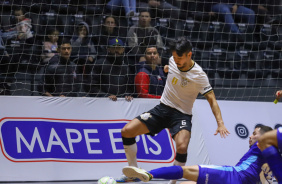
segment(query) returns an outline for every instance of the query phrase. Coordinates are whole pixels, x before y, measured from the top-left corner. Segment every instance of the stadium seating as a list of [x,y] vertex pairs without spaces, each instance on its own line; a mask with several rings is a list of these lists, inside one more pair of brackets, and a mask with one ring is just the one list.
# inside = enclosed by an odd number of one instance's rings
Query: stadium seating
[[[282,46],[282,14],[275,15],[276,21],[271,24],[265,24],[257,25],[255,32],[248,32],[248,25],[241,23],[237,24],[241,32],[240,36],[231,33],[225,30],[225,23],[216,16],[210,16],[209,12],[205,12],[203,1],[182,1],[176,3],[185,12],[187,16],[186,20],[162,17],[158,14],[157,16],[152,18],[152,26],[158,30],[166,47],[162,54],[162,65],[167,64],[170,56],[168,49],[168,43],[176,37],[181,36],[186,36],[191,40],[193,47],[193,59],[200,64],[209,77],[212,84],[219,88],[223,87],[236,88],[239,86],[247,87],[262,86],[282,86],[281,78],[282,56],[281,52]],[[1,61],[2,68],[0,72],[0,88],[6,87],[10,85],[12,95],[40,95],[40,90],[36,86],[40,82],[43,72],[44,65],[41,64],[42,43],[46,38],[46,30],[49,28],[57,28],[62,36],[66,36],[71,37],[78,22],[85,21],[89,24],[90,30],[90,35],[93,35],[93,40],[97,47],[100,46],[97,38],[101,35],[101,26],[106,15],[114,13],[122,30],[120,36],[125,39],[128,28],[138,22],[138,17],[135,16],[128,19],[122,7],[120,12],[111,12],[105,9],[105,2],[97,0],[93,1],[87,0],[45,0],[41,1],[37,0],[0,0],[1,16],[0,15],[1,29],[3,32],[15,26],[16,22],[11,10],[19,6],[25,7],[27,10],[26,16],[32,20],[32,30],[35,38],[28,42],[21,42],[17,40],[8,40],[5,44],[6,48],[0,49]],[[133,61],[141,56],[131,55],[129,57]],[[10,54],[10,60],[5,57],[4,51]],[[8,72],[3,70],[7,65],[11,66]],[[23,87],[23,93],[20,92]]]

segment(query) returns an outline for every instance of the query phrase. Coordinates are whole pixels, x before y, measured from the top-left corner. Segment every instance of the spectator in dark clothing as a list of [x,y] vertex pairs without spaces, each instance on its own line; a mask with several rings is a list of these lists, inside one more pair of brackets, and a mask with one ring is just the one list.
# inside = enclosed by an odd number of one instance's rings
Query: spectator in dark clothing
[[158,66],[159,58],[159,54],[156,47],[148,47],[146,50],[145,55],[146,61],[144,62],[140,62],[140,67],[136,76],[135,79],[136,92],[138,93],[138,97],[145,98],[161,98],[161,96],[163,92],[166,80],[163,69],[162,67]]
[[74,61],[76,61],[77,67],[77,72],[79,75],[83,75],[85,67],[91,67],[91,65],[93,65],[96,58],[97,53],[93,41],[92,43],[91,35],[89,35],[89,26],[86,22],[82,21],[81,23],[80,21],[76,27],[75,34],[71,39],[72,53],[71,55]]
[[34,62],[35,60],[33,55],[34,39],[32,29],[31,19],[27,18],[25,9],[22,7],[18,7],[13,11],[14,17],[14,24],[11,24],[11,28],[2,32],[0,30],[0,35],[3,39],[4,42],[7,49],[7,51],[11,58],[10,63],[9,70],[10,72],[15,74],[17,72],[32,72],[30,67],[28,67],[30,63]]
[[108,41],[114,38],[119,37],[125,44],[126,34],[127,33],[126,28],[120,27],[119,28],[119,23],[117,19],[115,17],[111,16],[106,16],[104,19],[103,23],[98,33],[99,34],[93,37],[98,46],[98,55],[106,55],[107,53],[107,49]]
[[161,37],[157,29],[151,26],[151,17],[150,12],[144,10],[140,12],[139,17],[139,21],[138,25],[134,25],[130,28],[128,32],[127,37],[128,46],[132,49],[131,53],[135,54],[144,55],[146,49],[148,45],[156,45],[161,51],[164,47],[164,45]]
[[130,101],[133,99],[134,85],[134,73],[131,72],[128,63],[125,58],[124,51],[124,44],[121,39],[116,38],[109,40],[108,46],[108,53],[106,57],[102,57],[98,59],[93,68],[92,75],[85,83],[90,85],[85,86],[85,92],[89,94],[90,96],[95,97],[107,97],[116,102],[117,97],[125,97],[126,101]]
[[24,8],[20,7],[18,7],[18,8],[14,10],[14,15],[16,19],[16,26],[12,28],[6,32],[2,33],[2,37],[6,40],[13,39],[20,40],[24,40],[30,42],[28,43],[32,43],[33,34],[31,30],[32,26],[31,23],[31,19],[27,18],[26,18],[25,14],[26,12]]
[[72,97],[77,96],[77,92],[76,81],[77,81],[76,68],[75,64],[71,61],[70,62],[70,57],[72,50],[71,44],[69,40],[67,39],[63,39],[61,43],[58,44],[58,51],[59,55],[56,55],[51,58],[48,65],[46,66],[44,80],[44,94],[47,96],[58,96],[63,97],[70,96]]

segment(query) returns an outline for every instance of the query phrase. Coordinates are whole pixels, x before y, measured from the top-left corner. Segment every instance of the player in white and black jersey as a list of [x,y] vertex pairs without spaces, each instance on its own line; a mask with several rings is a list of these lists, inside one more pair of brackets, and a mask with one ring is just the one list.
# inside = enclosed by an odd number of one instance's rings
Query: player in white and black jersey
[[[175,141],[176,145],[176,155],[174,165],[184,166],[187,159],[187,150],[191,135],[191,126],[193,104],[199,93],[205,96],[208,101],[217,122],[217,128],[215,135],[220,133],[221,137],[226,137],[229,133],[225,126],[222,118],[220,109],[217,102],[213,91],[207,76],[200,66],[191,59],[192,53],[192,47],[190,41],[183,37],[182,37],[171,43],[172,56],[169,61],[169,66],[167,79],[164,91],[160,101],[161,103],[147,112],[145,112],[125,125],[121,131],[123,143],[129,166],[133,166],[137,167],[137,161],[136,157],[137,151],[137,147],[135,137],[142,134],[146,134],[155,135],[165,128],[169,129],[172,137]],[[138,181],[134,178],[128,178],[124,176],[117,180],[117,182],[121,182]],[[170,183],[177,183],[173,179]]]

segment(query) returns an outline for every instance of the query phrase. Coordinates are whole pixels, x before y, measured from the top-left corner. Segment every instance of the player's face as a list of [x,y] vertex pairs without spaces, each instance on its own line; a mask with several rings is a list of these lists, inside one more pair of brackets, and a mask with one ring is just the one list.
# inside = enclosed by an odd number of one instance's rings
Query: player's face
[[253,133],[249,138],[249,145],[251,146],[256,142],[257,142],[260,136],[261,136],[260,129],[261,128],[256,128]]
[[62,44],[59,49],[59,52],[61,56],[62,57],[68,60],[69,59],[71,54],[72,48],[70,44]]
[[176,51],[173,51],[172,54],[175,62],[177,66],[180,71],[187,71],[191,66],[191,58],[192,52],[185,53],[181,56],[177,55]]

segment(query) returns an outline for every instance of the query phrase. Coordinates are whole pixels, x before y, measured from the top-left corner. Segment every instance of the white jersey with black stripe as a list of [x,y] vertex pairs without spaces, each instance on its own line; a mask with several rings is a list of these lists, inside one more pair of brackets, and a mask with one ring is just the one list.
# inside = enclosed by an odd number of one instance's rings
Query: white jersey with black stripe
[[183,72],[178,69],[173,57],[170,57],[169,62],[169,69],[166,83],[164,91],[160,100],[162,103],[166,105],[176,109],[186,114],[192,115],[193,104],[199,93],[204,95],[212,90],[209,80],[206,74],[200,66],[195,62],[191,68],[187,72]]

